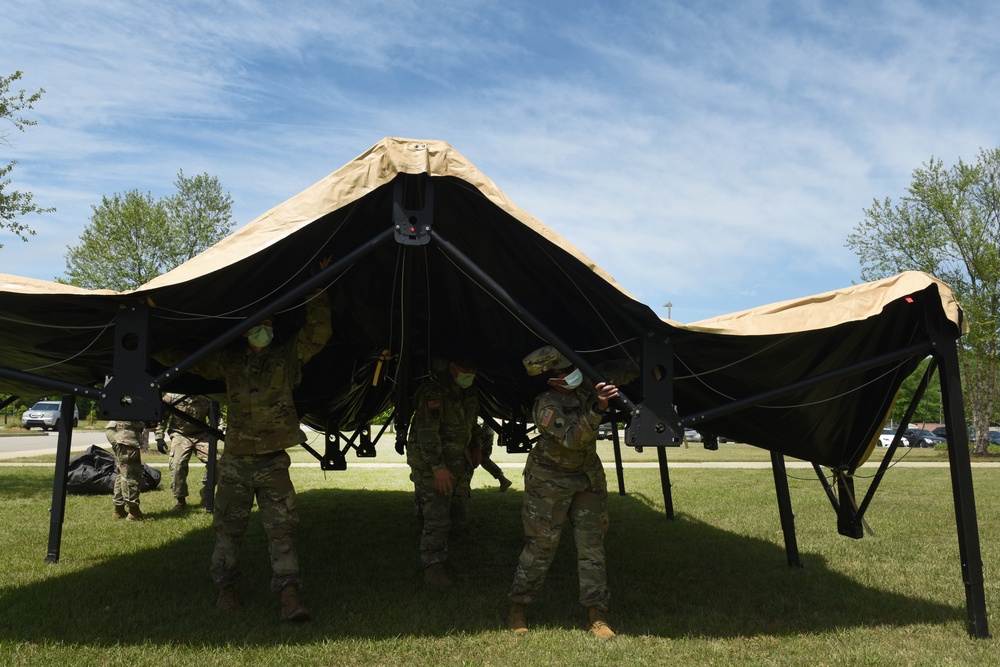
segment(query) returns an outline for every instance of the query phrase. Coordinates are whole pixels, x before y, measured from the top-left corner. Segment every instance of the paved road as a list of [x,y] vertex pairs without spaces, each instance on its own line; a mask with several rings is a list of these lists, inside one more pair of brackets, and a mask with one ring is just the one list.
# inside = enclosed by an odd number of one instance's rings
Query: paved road
[[[57,448],[58,434],[52,430],[45,432],[32,432],[22,435],[7,435],[0,437],[0,459],[49,454],[54,454]],[[104,430],[75,430],[71,443],[71,451],[81,451],[94,444],[107,448],[108,444]]]

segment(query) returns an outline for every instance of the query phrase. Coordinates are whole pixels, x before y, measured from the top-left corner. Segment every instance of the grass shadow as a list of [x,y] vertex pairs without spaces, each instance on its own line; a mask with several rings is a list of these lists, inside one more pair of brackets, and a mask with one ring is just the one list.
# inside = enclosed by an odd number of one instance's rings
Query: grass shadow
[[[0,591],[0,640],[106,645],[152,643],[197,646],[261,646],[317,642],[337,638],[376,640],[404,636],[442,636],[503,629],[508,603],[506,596],[523,539],[520,521],[521,494],[475,490],[469,532],[450,545],[456,587],[447,593],[424,586],[418,556],[419,531],[413,513],[412,492],[326,488],[308,490],[298,495],[302,522],[295,534],[305,583],[303,597],[317,620],[296,626],[278,622],[278,599],[269,589],[270,570],[264,537],[255,512],[244,545],[244,572],[239,591],[248,609],[237,616],[214,611],[214,590],[207,573],[214,537],[208,516],[159,513],[156,521],[127,526],[122,521],[92,526],[111,540],[129,540],[130,531],[154,531],[165,540],[159,548],[141,548],[71,571],[57,563],[41,580]],[[965,609],[862,585],[827,567],[824,557],[804,553],[805,570],[787,568],[784,548],[772,542],[728,532],[683,514],[671,523],[654,504],[634,495],[611,498],[612,530],[607,540],[614,626],[623,633],[671,638],[702,636],[724,638],[761,634],[813,633],[844,627],[952,622],[963,618]],[[541,596],[531,608],[530,622],[537,627],[580,628],[574,544],[568,530]],[[63,562],[73,561],[72,544],[64,540]],[[89,500],[110,508],[105,496]],[[35,476],[34,494],[44,495]]]

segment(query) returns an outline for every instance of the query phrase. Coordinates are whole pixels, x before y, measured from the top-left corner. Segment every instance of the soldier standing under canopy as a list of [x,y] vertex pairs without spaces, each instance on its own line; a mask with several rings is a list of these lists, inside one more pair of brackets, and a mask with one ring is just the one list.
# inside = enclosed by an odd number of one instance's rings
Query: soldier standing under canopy
[[[187,481],[190,460],[193,452],[202,463],[208,462],[209,440],[211,436],[208,426],[209,416],[212,400],[204,396],[188,396],[167,393],[163,395],[163,401],[191,417],[193,422],[173,414],[159,422],[155,431],[157,447],[161,453],[167,453],[165,435],[169,435],[171,442],[170,450],[171,489],[175,499],[174,511],[182,511],[187,507],[186,498],[189,495]],[[200,492],[201,504],[206,506],[210,487],[205,476]]]
[[[301,586],[298,558],[292,540],[292,529],[298,522],[295,491],[289,475],[290,458],[286,450],[307,440],[301,429],[292,391],[302,380],[302,366],[324,347],[332,332],[329,302],[324,292],[317,290],[306,297],[306,322],[294,336],[282,343],[273,343],[273,320],[266,318],[243,333],[245,344],[227,347],[193,367],[191,371],[209,379],[222,379],[226,382],[227,410],[226,444],[218,466],[219,483],[216,498],[213,524],[217,537],[212,559],[211,576],[219,591],[216,607],[222,611],[237,612],[243,608],[236,594],[236,584],[240,577],[240,551],[255,497],[267,538],[272,568],[271,590],[280,593],[282,619],[289,621],[308,621],[311,613],[299,600],[298,591]],[[330,257],[320,263],[321,270],[329,264]]]
[[113,513],[112,518],[130,521],[141,521],[147,518],[140,508],[140,488],[143,472],[140,449],[140,439],[146,426],[144,421],[110,421],[106,428],[106,436],[112,447],[118,473],[114,482],[113,495]]
[[484,422],[481,426],[482,430],[481,465],[491,476],[499,482],[500,486],[499,491],[505,493],[512,484],[511,480],[506,477],[501,467],[492,460],[492,454],[494,442],[496,435],[492,428]]
[[[522,513],[525,541],[509,595],[511,605],[508,621],[510,628],[519,633],[527,632],[527,607],[535,598],[556,553],[564,523],[568,520],[573,528],[578,558],[579,600],[587,612],[586,626],[597,638],[615,637],[606,620],[609,596],[603,540],[608,526],[606,477],[596,446],[598,428],[610,401],[619,394],[616,384],[601,382],[594,385],[553,346],[545,346],[529,354],[522,362],[530,376],[544,375],[548,389],[536,398],[532,416],[541,436],[529,454],[524,473],[524,496]],[[638,370],[633,364],[612,363],[600,369],[622,385],[638,377]]]
[[433,586],[445,587],[453,585],[446,570],[449,533],[465,528],[473,469],[480,464],[481,448],[481,429],[478,423],[478,397],[473,387],[476,371],[470,361],[449,361],[447,367],[434,374],[418,388],[414,398],[414,413],[408,433],[407,461],[411,468],[410,478],[415,486],[417,504],[423,518],[420,552],[425,582]]

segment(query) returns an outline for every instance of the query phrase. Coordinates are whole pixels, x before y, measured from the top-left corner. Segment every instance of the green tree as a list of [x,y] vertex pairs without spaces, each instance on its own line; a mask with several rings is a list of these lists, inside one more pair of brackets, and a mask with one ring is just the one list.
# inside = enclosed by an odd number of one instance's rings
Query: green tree
[[934,275],[952,287],[969,321],[970,333],[961,339],[959,352],[963,375],[964,394],[972,426],[975,430],[974,453],[986,453],[989,421],[994,412],[998,382],[998,326],[1000,322],[1000,149],[981,150],[974,164],[959,163],[949,168],[935,158],[914,171],[908,194],[895,204],[888,198],[881,202],[875,200],[845,244],[859,256],[864,280],[876,280],[907,270],[920,270]]
[[[942,403],[940,385],[934,377],[928,385],[921,401],[917,407],[910,421],[919,424],[931,422],[938,423],[942,421]],[[929,360],[925,359],[912,374],[903,381],[898,392],[896,402],[890,414],[892,421],[897,423],[901,421],[924,375],[929,364]]]
[[230,232],[234,224],[231,218],[232,199],[229,193],[224,193],[218,178],[204,173],[188,179],[180,169],[175,186],[178,192],[164,201],[168,217],[171,233],[168,254],[170,261],[176,265],[188,260],[215,244]]
[[[7,229],[27,242],[27,235],[34,235],[34,231],[17,218],[32,213],[38,214],[55,211],[55,208],[40,208],[34,203],[32,193],[8,189],[11,184],[10,174],[17,162],[13,160],[0,167],[0,229]],[[24,110],[33,108],[33,104],[39,100],[45,91],[41,89],[28,96],[23,89],[15,93],[10,93],[10,85],[21,78],[22,72],[16,71],[11,75],[6,77],[0,76],[0,118],[8,121],[19,131],[24,132],[26,126],[36,125],[37,121],[31,120],[20,115]],[[0,131],[0,146],[12,147],[8,133]]]
[[65,278],[58,281],[92,289],[112,289],[120,291],[134,289],[184,262],[225,237],[234,225],[231,218],[232,199],[228,193],[223,193],[218,179],[205,174],[187,179],[181,170],[175,183],[177,193],[156,201],[150,193],[142,194],[135,190],[102,198],[101,206],[94,206],[90,221],[76,246],[67,246]]
[[165,250],[168,245],[166,209],[162,202],[154,200],[150,193],[142,194],[136,189],[122,194],[102,198],[101,206],[94,206],[90,221],[81,236],[79,245],[68,248],[66,260],[67,283],[90,289],[111,289],[120,291],[134,289],[162,273],[166,264]]

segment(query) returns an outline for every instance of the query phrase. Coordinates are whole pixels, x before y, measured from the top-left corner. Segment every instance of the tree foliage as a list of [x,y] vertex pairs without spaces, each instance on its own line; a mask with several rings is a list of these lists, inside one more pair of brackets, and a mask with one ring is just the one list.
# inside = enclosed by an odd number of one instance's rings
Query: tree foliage
[[164,201],[171,230],[167,252],[171,262],[176,265],[188,260],[210,247],[227,235],[234,225],[231,217],[232,199],[229,193],[224,193],[218,179],[205,173],[188,179],[180,169],[175,185],[178,192]]
[[976,434],[975,453],[986,453],[986,435],[997,395],[998,328],[1000,324],[1000,149],[981,150],[974,164],[959,163],[947,169],[940,159],[933,159],[914,171],[908,194],[895,204],[888,198],[881,202],[875,200],[845,244],[859,255],[864,280],[876,280],[907,270],[920,270],[936,276],[951,286],[960,302],[970,325],[970,333],[961,340],[959,352],[963,370],[964,395]]
[[66,256],[66,278],[59,281],[87,288],[123,290],[134,289],[193,257],[225,237],[234,225],[231,218],[232,200],[228,193],[223,193],[217,178],[204,174],[187,179],[181,169],[174,184],[178,192],[156,201],[150,193],[142,194],[137,190],[102,198],[102,204],[93,207],[93,212],[77,246],[69,246]]
[[[939,423],[943,421],[943,409],[940,385],[934,377],[928,385],[922,399],[912,416],[910,422],[919,424],[932,423]],[[925,374],[929,363],[929,359],[925,359],[912,374],[905,379],[900,387],[895,404],[890,414],[891,420],[896,423],[901,421]]]
[[[54,208],[39,208],[34,202],[32,193],[8,189],[12,182],[9,176],[17,162],[13,160],[4,165],[0,165],[0,229],[7,229],[27,242],[27,235],[33,235],[34,231],[18,218],[31,213],[39,214],[54,211]],[[10,92],[10,85],[21,78],[22,72],[16,71],[8,77],[0,76],[0,119],[8,121],[20,132],[24,132],[26,126],[36,125],[37,121],[31,120],[21,115],[24,110],[32,109],[34,103],[40,99],[44,89],[29,95],[22,89],[15,93]],[[9,137],[9,133],[0,131],[0,146],[13,147]]]

